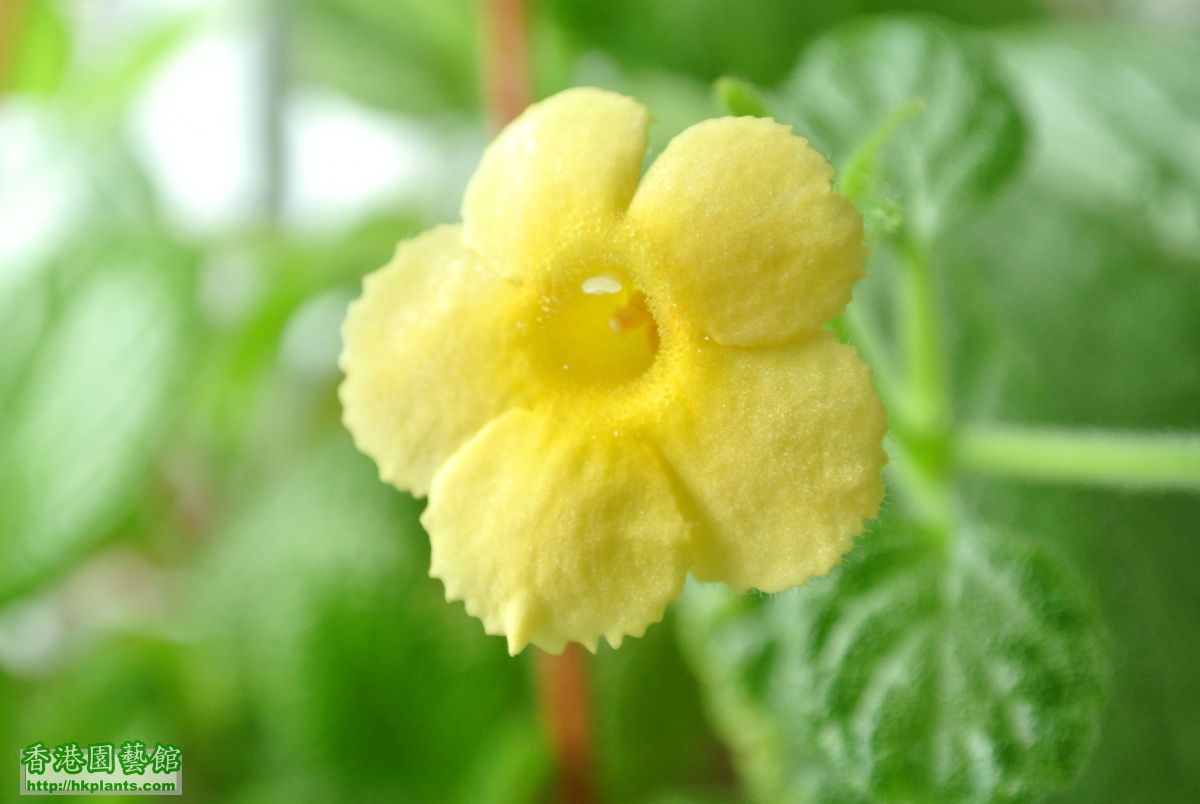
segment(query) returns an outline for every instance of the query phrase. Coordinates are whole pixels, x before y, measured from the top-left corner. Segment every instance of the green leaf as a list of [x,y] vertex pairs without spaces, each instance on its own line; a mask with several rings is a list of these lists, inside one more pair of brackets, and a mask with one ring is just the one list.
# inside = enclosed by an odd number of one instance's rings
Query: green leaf
[[847,3],[796,4],[790,0],[750,0],[733,4],[719,0],[613,0],[601,3],[583,3],[570,0],[543,0],[535,5],[559,24],[582,49],[602,48],[628,67],[666,69],[689,74],[709,83],[724,74],[734,74],[756,82],[773,83],[785,75],[795,44],[820,27],[847,15]]
[[[1194,432],[1200,429],[1200,265],[1200,227],[1188,221],[1200,193],[1195,130],[1200,121],[1200,102],[1193,77],[1200,71],[1200,49],[1176,36],[1129,31],[1065,28],[1006,35],[999,44],[1030,122],[1030,166],[1009,192],[943,239],[945,294],[953,327],[949,341],[958,415],[974,422],[1062,426],[1098,431]],[[1095,756],[1062,801],[1188,801],[1200,798],[1200,685],[1200,627],[1190,612],[1200,609],[1200,589],[1193,570],[1200,562],[1200,494],[1118,493],[979,479],[962,489],[979,518],[1011,530],[1042,534],[1067,554],[1097,594],[1111,638],[1114,681]]]
[[1050,555],[1019,540],[974,528],[961,530],[949,545],[934,544],[920,529],[893,520],[865,537],[839,571],[796,592],[770,597],[736,597],[721,587],[693,587],[682,606],[694,653],[707,680],[723,691],[714,701],[719,719],[744,762],[747,777],[764,800],[1019,800],[1039,796],[1070,780],[1080,768],[1095,735],[1104,678],[1103,650],[1096,618],[1076,584]]
[[[961,528],[947,535],[955,551],[943,559],[891,521],[880,526],[888,544],[908,544],[886,560],[868,536],[836,577],[771,600],[737,599],[706,589],[710,604],[687,602],[694,650],[708,692],[751,787],[767,800],[947,800],[1043,797],[1058,789],[1065,800],[1192,800],[1200,789],[1193,757],[1200,742],[1199,635],[1195,621],[1197,544],[1194,537],[1200,497],[1189,494],[1126,496],[952,476],[932,481],[946,508],[982,524],[990,534],[1021,534],[1021,543]],[[950,435],[963,421],[1152,430],[1199,430],[1200,274],[1197,155],[1193,136],[1200,114],[1194,79],[1200,48],[1170,36],[1088,31],[1006,34],[999,46],[1028,126],[1027,169],[1011,176],[994,168],[973,123],[944,141],[985,155],[951,183],[939,173],[965,154],[938,155],[938,139],[919,128],[929,109],[896,126],[896,110],[855,125],[831,149],[854,177],[856,161],[871,166],[859,203],[893,195],[908,227],[939,236],[928,262],[939,270],[930,295],[946,328],[930,339],[949,353]],[[975,654],[975,671],[1000,657],[1034,651],[1021,676],[1047,736],[1027,751],[995,713],[1013,700],[994,690],[958,695],[949,719],[960,742],[988,746],[996,770],[991,786],[968,752],[941,750],[927,738],[950,676],[931,657],[930,644],[971,647],[974,631],[988,641]],[[861,611],[857,590],[884,576],[894,561],[897,587],[878,592],[878,610],[848,651],[858,669],[820,665],[818,639]],[[877,724],[844,714],[872,686],[873,661],[912,639],[908,662],[895,662],[911,682],[892,694]],[[873,300],[871,322],[887,333],[897,301],[895,251],[886,241],[873,247],[870,277],[856,289],[856,305]],[[816,99],[812,130],[818,139],[872,105],[851,83],[820,96],[820,81],[804,75]],[[916,59],[901,60],[876,36],[877,57],[842,38],[844,49],[827,56],[887,65],[904,81]],[[1062,556],[1097,595],[1109,639],[1102,648],[1086,604],[1049,555]],[[987,50],[955,33],[961,56],[930,72],[939,88],[960,86],[978,67],[961,61],[964,40],[986,61]],[[997,614],[1013,591],[1035,609],[1027,624]],[[1099,706],[1104,653],[1115,671],[1108,707]],[[892,510],[912,513],[910,490],[890,482]],[[933,578],[959,583],[959,596],[929,597]],[[925,229],[913,221],[913,205],[937,225]],[[911,454],[897,453],[892,465],[912,472]],[[1099,717],[1098,748],[1083,757]],[[921,49],[935,55],[946,50],[933,37]],[[970,204],[1008,184],[986,207]],[[958,103],[963,121],[978,111]],[[861,28],[859,44],[878,33]],[[1054,650],[1075,660],[1053,662]],[[829,106],[834,126],[818,114]],[[988,574],[1008,581],[988,586]]]
[[1097,744],[1088,763],[1074,782],[1055,801],[1192,801],[1200,794],[1200,770],[1194,761],[1200,742],[1200,691],[1195,682],[1200,669],[1200,629],[1191,613],[1200,609],[1200,585],[1196,584],[1194,568],[1200,565],[1200,545],[1194,525],[1200,515],[1200,494],[1116,494],[1104,491],[989,482],[977,484],[972,490],[983,514],[1002,526],[1035,529],[1054,536],[1057,547],[1097,593],[1108,636],[1112,677]]
[[892,129],[872,160],[872,194],[898,200],[910,231],[926,239],[953,223],[970,202],[995,194],[1015,172],[1020,162],[1024,136],[1020,113],[985,44],[976,36],[933,19],[901,18],[854,22],[820,38],[805,50],[790,79],[781,87],[772,108],[843,168],[882,129]]
[[[1020,73],[1019,91],[1032,99],[1048,84],[1058,87],[1059,103],[1032,103],[1032,163],[1012,191],[959,227],[943,241],[942,258],[956,269],[943,275],[954,330],[950,353],[959,391],[956,407],[975,421],[1136,430],[1200,431],[1200,361],[1200,228],[1184,232],[1170,198],[1200,198],[1200,173],[1183,170],[1200,152],[1189,134],[1200,122],[1200,100],[1172,89],[1181,70],[1200,70],[1200,49],[1172,47],[1172,40],[1144,39],[1143,50],[1158,54],[1169,70],[1144,72],[1142,80],[1099,88],[1068,83],[1052,64],[1073,74],[1079,58],[1102,63],[1130,50],[1104,46],[1108,39],[1091,40],[1094,49],[1081,50],[1079,37],[1071,35],[1055,51],[1048,41],[1040,44],[1036,71]],[[1171,115],[1150,112],[1140,99],[1157,91],[1170,98]],[[1149,177],[1145,183],[1099,189],[1111,176],[1129,171]],[[1101,102],[1106,108],[1127,107],[1118,127],[1107,117],[1085,112]],[[1169,150],[1180,164],[1171,170],[1163,160]],[[1127,66],[1135,74],[1146,55]]]
[[192,341],[186,298],[190,281],[190,255],[153,236],[116,232],[87,238],[64,257],[57,271],[9,288],[0,300],[0,309],[37,311],[5,320],[0,326],[13,328],[13,341],[21,351],[2,364],[7,386],[0,398],[5,425],[0,443],[0,543],[10,559],[0,564],[0,600],[68,564],[104,537],[124,511],[150,466],[177,403],[174,393],[189,363]]
[[[733,75],[766,85],[776,83],[787,74],[796,46],[828,26],[858,14],[885,11],[896,6],[884,0],[829,0],[819,3],[799,3],[794,0],[740,0],[735,4],[722,0],[606,0],[602,2],[581,2],[577,0],[535,0],[531,5],[535,16],[545,15],[557,23],[582,50],[602,49],[630,68],[670,69],[710,82],[722,75]],[[1028,0],[997,3],[986,0],[926,0],[924,5],[942,16],[973,23],[1002,22],[1031,17],[1037,6]]]
[[1161,249],[1194,260],[1200,256],[1200,137],[1193,135],[1200,122],[1200,90],[1194,77],[1200,66],[1200,45],[1190,36],[1104,28],[1059,28],[1039,29],[1001,37],[998,50],[1014,81],[1024,107],[1047,123],[1039,128],[1033,147],[1039,173],[1046,183],[1090,213],[1121,213],[1131,228],[1146,227]]

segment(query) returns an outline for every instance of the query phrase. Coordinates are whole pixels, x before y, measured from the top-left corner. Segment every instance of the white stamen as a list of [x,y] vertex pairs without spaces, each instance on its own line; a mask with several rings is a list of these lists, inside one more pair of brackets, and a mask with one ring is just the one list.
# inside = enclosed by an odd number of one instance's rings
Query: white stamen
[[587,278],[582,284],[582,291],[588,295],[607,295],[619,293],[622,289],[621,282],[610,276],[602,275]]

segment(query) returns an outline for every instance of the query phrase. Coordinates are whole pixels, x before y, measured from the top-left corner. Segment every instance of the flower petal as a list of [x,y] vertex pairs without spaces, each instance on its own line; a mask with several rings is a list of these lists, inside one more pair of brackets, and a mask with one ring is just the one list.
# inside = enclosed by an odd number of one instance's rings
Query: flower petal
[[465,241],[497,270],[507,275],[517,275],[546,257],[566,231],[579,227],[599,229],[623,214],[636,187],[645,154],[649,116],[645,108],[631,98],[599,89],[579,88],[563,92],[531,106],[499,135],[485,151],[480,165],[467,186],[462,207]]
[[676,413],[662,421],[652,439],[676,473],[690,514],[700,523],[694,539],[694,574],[702,580],[722,580],[741,592],[751,587],[773,593],[828,571],[850,547],[866,520],[876,514],[883,495],[881,471],[886,459],[881,443],[886,430],[886,415],[872,387],[870,371],[851,347],[840,344],[825,331],[798,343],[750,349],[711,346],[694,354],[691,394],[680,401]]
[[508,409],[519,395],[527,376],[521,350],[511,347],[516,334],[510,324],[519,298],[509,283],[483,268],[478,258],[462,244],[460,226],[442,226],[400,244],[390,264],[364,278],[363,295],[352,304],[343,327],[343,350],[340,363],[346,377],[339,390],[345,422],[360,450],[375,459],[383,479],[418,496],[426,495],[434,473],[451,454],[488,422]]
[[517,653],[528,643],[556,653],[572,640],[594,650],[601,635],[616,647],[625,635],[638,635],[661,618],[666,605],[681,592],[688,561],[688,532],[658,455],[638,440],[588,425],[583,417],[568,421],[544,411],[513,410],[491,423],[450,460],[434,479],[429,505],[422,518],[432,543],[431,575],[444,581],[448,600],[464,599],[468,612],[482,620],[488,634],[507,634],[510,652]]
[[862,218],[849,200],[830,189],[832,170],[826,160],[788,127],[767,119],[742,117],[709,120],[689,128],[674,139],[648,170],[629,208],[628,221],[656,247],[675,302],[695,317],[698,327],[721,343],[743,345],[781,342],[818,327],[837,315],[851,297],[851,286],[861,275],[864,256]]

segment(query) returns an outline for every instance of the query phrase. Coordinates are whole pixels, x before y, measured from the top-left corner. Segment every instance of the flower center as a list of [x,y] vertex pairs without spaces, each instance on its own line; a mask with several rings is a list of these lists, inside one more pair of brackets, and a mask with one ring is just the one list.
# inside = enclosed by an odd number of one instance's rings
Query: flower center
[[567,283],[541,298],[535,325],[537,342],[547,370],[567,380],[593,384],[614,385],[631,380],[645,372],[653,362],[659,345],[658,328],[642,293],[629,278],[617,272],[604,272],[587,276],[579,281]]

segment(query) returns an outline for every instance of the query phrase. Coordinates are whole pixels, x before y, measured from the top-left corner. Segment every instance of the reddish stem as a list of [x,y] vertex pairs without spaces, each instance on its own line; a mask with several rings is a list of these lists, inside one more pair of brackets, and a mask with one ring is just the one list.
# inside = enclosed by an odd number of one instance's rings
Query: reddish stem
[[587,654],[581,646],[573,643],[568,645],[560,657],[544,653],[539,656],[538,678],[542,711],[547,723],[556,758],[558,771],[558,801],[568,804],[593,804],[597,801],[592,763],[592,736],[587,667]]
[[23,19],[25,2],[21,0],[4,0],[0,5],[0,96],[9,84],[11,70],[15,67],[14,60],[16,48],[16,42]]
[[492,127],[497,131],[517,116],[529,103],[531,98],[527,40],[527,21],[524,0],[485,0],[484,5],[486,38],[485,73],[485,95],[488,115]]
[[[539,654],[537,671],[540,705],[553,747],[558,771],[556,800],[569,804],[593,804],[597,801],[592,763],[592,740],[586,652],[578,644],[569,644],[560,656]],[[531,100],[527,37],[527,20],[524,0],[484,0],[486,52],[485,98],[490,125],[497,132],[522,112]]]

